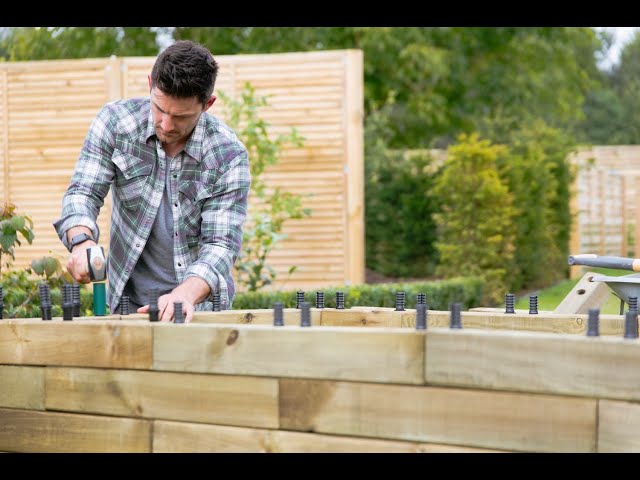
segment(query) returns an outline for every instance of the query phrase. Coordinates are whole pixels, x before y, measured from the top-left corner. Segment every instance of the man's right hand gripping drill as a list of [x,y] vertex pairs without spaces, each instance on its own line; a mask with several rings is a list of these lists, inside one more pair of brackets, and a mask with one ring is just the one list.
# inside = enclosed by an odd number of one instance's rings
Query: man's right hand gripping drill
[[[71,247],[71,253],[66,266],[67,270],[74,280],[83,284],[87,284],[94,280],[89,268],[89,260],[90,252],[87,250],[93,247],[97,247],[97,244],[93,238],[91,230],[86,227],[79,226],[71,228],[67,232],[67,238]],[[100,259],[98,258],[93,262],[95,267],[96,261],[100,264]],[[101,269],[105,270],[106,265]]]

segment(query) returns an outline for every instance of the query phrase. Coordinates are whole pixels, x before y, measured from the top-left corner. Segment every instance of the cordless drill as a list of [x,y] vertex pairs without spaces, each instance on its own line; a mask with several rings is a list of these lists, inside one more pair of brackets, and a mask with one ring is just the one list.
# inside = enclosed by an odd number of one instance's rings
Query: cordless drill
[[92,282],[100,282],[106,280],[106,270],[107,264],[103,246],[93,246],[86,249],[89,273]]
[[88,267],[90,278],[93,283],[93,307],[94,315],[103,316],[106,314],[106,285],[105,285],[107,265],[103,247],[101,246],[93,246],[86,249],[87,255]]

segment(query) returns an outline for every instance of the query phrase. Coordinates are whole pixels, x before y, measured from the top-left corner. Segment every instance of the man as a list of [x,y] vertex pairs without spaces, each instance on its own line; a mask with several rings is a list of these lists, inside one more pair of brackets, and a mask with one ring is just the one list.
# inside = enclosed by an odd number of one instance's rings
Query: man
[[194,310],[211,310],[213,295],[219,292],[221,309],[230,308],[235,292],[232,267],[239,253],[251,179],[246,148],[227,124],[206,112],[217,99],[213,92],[218,66],[211,53],[201,45],[188,41],[178,41],[158,55],[149,78],[150,96],[112,102],[105,105],[96,116],[85,139],[71,182],[63,198],[62,217],[53,224],[59,237],[70,252],[66,268],[75,280],[82,283],[90,283],[86,249],[98,244],[100,231],[95,220],[111,186],[113,205],[107,273],[109,286],[107,301],[112,313],[118,313],[120,300],[124,294],[129,297],[130,309],[142,314],[149,311],[149,294],[152,288],[158,290],[158,316],[161,321],[173,320],[174,302],[182,302],[186,323],[192,319]]

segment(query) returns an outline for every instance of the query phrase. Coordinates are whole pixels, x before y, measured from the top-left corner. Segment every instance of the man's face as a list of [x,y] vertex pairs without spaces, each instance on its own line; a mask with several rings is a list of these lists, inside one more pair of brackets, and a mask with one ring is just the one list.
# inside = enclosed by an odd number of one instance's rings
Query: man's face
[[155,131],[157,136],[163,144],[177,144],[185,142],[188,138],[196,125],[200,116],[205,110],[196,97],[190,98],[177,98],[166,95],[159,88],[153,87],[150,94],[152,115]]

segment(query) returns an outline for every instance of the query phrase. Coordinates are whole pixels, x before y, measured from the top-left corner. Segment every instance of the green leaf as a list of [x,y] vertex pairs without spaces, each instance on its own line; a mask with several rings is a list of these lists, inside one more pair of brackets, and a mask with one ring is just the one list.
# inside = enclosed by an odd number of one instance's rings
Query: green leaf
[[43,258],[43,266],[47,277],[49,277],[53,275],[56,271],[59,265],[59,261],[53,257],[48,256]]
[[45,270],[44,267],[43,258],[39,259],[36,259],[31,262],[31,266],[34,272],[39,275],[43,275]]
[[34,238],[34,234],[32,230],[25,228],[24,228],[20,230],[21,235],[22,234],[29,244],[32,244]]
[[5,220],[0,223],[1,227],[1,230],[3,234],[8,235],[12,233],[15,233],[15,230],[9,220]]
[[10,221],[12,226],[14,230],[19,231],[23,229],[25,225],[25,219],[21,216],[14,216]]
[[8,253],[11,251],[14,244],[17,238],[17,236],[14,231],[14,233],[10,234],[6,234],[6,233],[1,236],[0,237],[0,247],[1,245],[3,251]]

